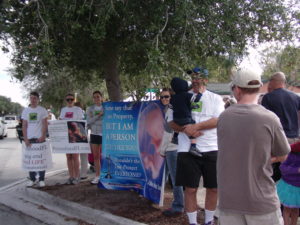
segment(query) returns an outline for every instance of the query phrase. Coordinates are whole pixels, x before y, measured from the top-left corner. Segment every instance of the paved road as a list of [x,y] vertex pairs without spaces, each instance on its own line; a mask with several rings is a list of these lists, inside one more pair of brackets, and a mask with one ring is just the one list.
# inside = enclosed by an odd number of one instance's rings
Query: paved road
[[41,221],[30,216],[23,214],[23,213],[10,208],[4,205],[0,204],[0,221],[5,221],[4,225],[41,225],[46,224]]
[[[17,137],[16,138],[16,133],[15,129],[8,129],[8,137],[0,140],[0,188],[4,186],[8,185],[21,180],[27,177],[28,173],[23,171],[21,167],[21,158],[22,156],[21,145]],[[53,162],[53,168],[47,172],[51,171],[60,170],[66,168],[66,156],[63,154],[52,154]]]

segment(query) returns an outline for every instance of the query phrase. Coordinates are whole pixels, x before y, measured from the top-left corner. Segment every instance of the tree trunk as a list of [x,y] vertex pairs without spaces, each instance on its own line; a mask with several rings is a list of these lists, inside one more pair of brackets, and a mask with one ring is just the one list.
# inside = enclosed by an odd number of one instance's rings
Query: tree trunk
[[119,74],[118,69],[118,54],[117,47],[113,45],[114,44],[108,41],[105,45],[105,55],[104,72],[107,90],[108,91],[109,99],[112,101],[122,101],[123,99],[121,91],[121,83]]

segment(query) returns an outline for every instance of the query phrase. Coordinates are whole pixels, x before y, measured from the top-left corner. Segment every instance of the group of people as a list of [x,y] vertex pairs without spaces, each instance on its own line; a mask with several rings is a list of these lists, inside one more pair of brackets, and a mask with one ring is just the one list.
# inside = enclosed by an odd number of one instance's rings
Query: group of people
[[[22,113],[22,125],[23,139],[27,147],[31,146],[32,143],[40,143],[45,142],[46,138],[48,124],[47,120],[51,118],[45,108],[39,105],[39,94],[36,92],[30,92],[30,104]],[[94,161],[95,177],[91,182],[93,184],[98,184],[100,173],[100,160],[102,141],[102,118],[103,114],[102,99],[102,93],[96,90],[93,94],[94,105],[88,107],[86,115],[87,127],[91,130],[90,139],[91,148]],[[81,179],[86,179],[87,177],[88,157],[86,153],[78,154],[71,153],[73,154],[66,154],[69,177],[66,183],[69,184],[78,184]],[[73,94],[68,94],[65,96],[66,106],[61,109],[59,120],[82,120],[86,118],[83,111],[80,107],[74,105],[75,103],[75,98]],[[28,173],[30,179],[26,186],[33,186],[38,182],[39,187],[45,187],[45,171],[40,171],[38,172],[32,171]],[[69,129],[72,130],[72,125],[71,123]]]
[[[238,70],[234,75],[231,83],[232,93],[236,102],[225,109],[222,97],[206,89],[208,78],[208,71],[197,66],[191,73],[192,86],[190,90],[187,82],[178,78],[174,78],[171,83],[173,90],[164,87],[160,94],[160,101],[164,108],[165,122],[163,140],[160,149],[161,155],[165,157],[167,166],[173,186],[173,200],[171,208],[162,212],[166,216],[176,216],[182,214],[185,210],[190,225],[197,225],[197,190],[202,176],[206,191],[204,211],[205,215],[205,225],[213,225],[217,203],[219,210],[219,224],[224,225],[264,225],[268,224],[277,225],[292,225],[296,225],[300,206],[300,160],[299,125],[300,97],[285,89],[286,78],[282,72],[276,73],[271,77],[269,84],[269,93],[264,96],[260,106],[257,102],[260,88],[262,84],[260,75],[255,72],[246,69]],[[30,95],[30,106],[22,112],[24,141],[28,147],[33,143],[45,141],[47,128],[47,111],[39,105],[39,94],[33,91]],[[95,162],[96,177],[91,182],[96,185],[99,180],[102,137],[102,120],[103,112],[101,92],[95,91],[93,95],[94,105],[87,109],[87,124],[91,131],[90,139],[91,147]],[[68,94],[65,98],[67,106],[62,109],[59,118],[65,120],[82,120],[84,116],[81,108],[74,106],[74,94]],[[79,154],[67,154],[67,164],[70,177],[67,183],[76,184],[81,180]],[[284,162],[278,167],[282,173],[282,177],[277,185],[272,179],[273,171],[280,162]],[[36,181],[36,172],[29,172],[30,181],[27,185],[32,186]],[[39,176],[39,186],[44,186],[45,171],[40,171]],[[87,154],[80,154],[81,162],[87,162]],[[284,207],[282,216],[280,209],[280,200]],[[81,172],[88,167],[81,164]]]
[[[172,88],[181,81],[180,89],[174,88],[175,93],[168,89],[163,89],[160,96],[160,100],[165,107],[165,117],[167,124],[164,135],[163,143],[160,150],[162,155],[166,157],[166,162],[172,182],[174,199],[171,208],[162,212],[166,216],[178,216],[185,210],[190,225],[197,225],[197,191],[201,177],[203,177],[203,185],[206,189],[205,204],[205,225],[211,225],[215,224],[214,218],[217,202],[219,211],[219,224],[224,225],[263,225],[268,224],[296,225],[300,206],[300,152],[299,125],[300,97],[292,92],[285,89],[286,78],[282,72],[275,73],[270,79],[268,92],[262,100],[262,105],[258,104],[259,91],[262,84],[260,75],[253,71],[246,69],[239,70],[234,75],[231,84],[232,91],[235,101],[225,106],[220,96],[207,90],[208,72],[196,66],[191,73],[192,85],[191,91],[187,89],[187,84],[177,78],[171,82]],[[280,162],[283,162],[280,167],[282,178],[277,184],[272,180],[273,171]],[[177,146],[173,140],[174,132],[179,132]],[[280,209],[280,201],[283,206],[283,214]]]

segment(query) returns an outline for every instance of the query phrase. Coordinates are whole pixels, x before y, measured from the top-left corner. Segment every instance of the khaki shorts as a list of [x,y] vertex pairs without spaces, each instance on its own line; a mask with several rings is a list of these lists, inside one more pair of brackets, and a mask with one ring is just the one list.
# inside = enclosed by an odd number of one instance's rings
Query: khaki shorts
[[224,212],[225,211],[220,210],[219,223],[219,225],[284,225],[282,216],[280,208],[274,212],[266,214],[260,215],[252,215],[240,214]]

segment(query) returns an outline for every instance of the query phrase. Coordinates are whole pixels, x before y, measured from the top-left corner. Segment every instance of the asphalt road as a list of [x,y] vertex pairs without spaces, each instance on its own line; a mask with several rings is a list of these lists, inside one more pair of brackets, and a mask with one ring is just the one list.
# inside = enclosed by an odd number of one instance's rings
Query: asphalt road
[[[5,139],[0,139],[0,188],[14,183],[26,178],[29,174],[25,171],[23,171],[21,166],[22,150],[21,152],[22,147],[16,135],[16,129],[8,129],[8,137],[4,138]],[[59,170],[66,168],[66,158],[65,154],[52,154],[53,164],[53,168],[47,172]],[[46,183],[47,181],[47,174],[46,176]]]

